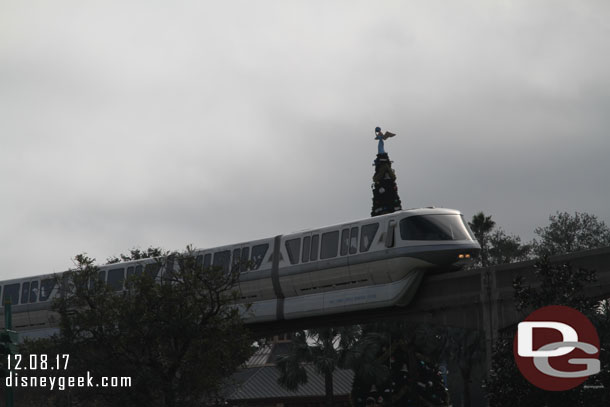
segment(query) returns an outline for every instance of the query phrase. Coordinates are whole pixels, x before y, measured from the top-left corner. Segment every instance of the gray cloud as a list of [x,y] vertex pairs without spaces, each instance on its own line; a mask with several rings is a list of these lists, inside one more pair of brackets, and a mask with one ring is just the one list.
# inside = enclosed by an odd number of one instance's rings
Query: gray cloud
[[92,3],[66,1],[0,5],[0,182],[3,188],[0,212],[3,278],[59,271],[69,267],[71,256],[84,250],[101,260],[136,246],[158,245],[178,249],[189,243],[205,247],[368,217],[371,204],[372,161],[376,152],[372,129],[378,125],[398,133],[387,145],[397,171],[400,194],[405,207],[436,205],[461,209],[467,216],[484,209],[506,230],[530,240],[535,226],[546,224],[548,215],[558,210],[593,212],[609,223],[608,152],[610,54],[607,47],[609,7],[606,2],[433,2],[239,2],[151,4],[137,1]]

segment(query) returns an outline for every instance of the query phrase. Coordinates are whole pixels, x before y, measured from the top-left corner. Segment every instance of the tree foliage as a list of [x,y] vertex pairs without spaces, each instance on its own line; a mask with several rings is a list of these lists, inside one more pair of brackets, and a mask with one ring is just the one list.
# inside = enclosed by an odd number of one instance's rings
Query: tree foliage
[[[495,343],[492,359],[492,370],[486,387],[491,406],[506,407],[518,405],[526,407],[551,406],[577,406],[608,405],[608,395],[603,391],[594,390],[603,385],[606,389],[610,388],[610,358],[602,351],[600,356],[603,372],[588,379],[587,384],[593,388],[579,386],[571,390],[562,392],[550,392],[539,389],[528,382],[520,373],[515,363],[513,353],[513,342],[514,332],[509,332]],[[575,269],[569,264],[551,264],[546,257],[536,263],[534,281],[526,281],[523,277],[515,279],[514,283],[516,306],[518,310],[528,311],[550,305],[565,305],[576,309],[585,314],[596,326],[599,334],[602,349],[610,347],[610,329],[608,311],[600,307],[600,303],[585,296],[583,290],[587,284],[595,281],[595,272],[587,269]]]
[[504,264],[521,261],[528,260],[531,249],[530,245],[521,243],[521,238],[518,236],[506,234],[501,228],[492,233],[489,237],[488,260],[488,264],[491,265]]
[[491,220],[491,216],[487,216],[482,212],[473,215],[472,220],[469,225],[481,247],[481,251],[479,259],[480,265],[484,267],[488,266],[489,262],[488,258],[489,256],[489,235],[495,226],[495,221]]
[[576,251],[586,250],[604,246],[610,246],[610,230],[603,221],[598,220],[596,216],[591,214],[575,212],[573,216],[566,212],[558,212],[554,215],[549,216],[549,225],[545,227],[539,227],[534,230],[539,239],[534,239],[533,244],[533,249],[536,255],[541,256],[548,256],[568,253]]
[[114,264],[118,263],[122,261],[124,262],[138,260],[161,257],[169,254],[160,248],[150,247],[148,249],[144,250],[136,248],[130,249],[129,254],[122,254],[118,256],[111,257],[107,259],[107,264]]
[[496,225],[491,216],[486,216],[482,211],[473,216],[472,220],[469,225],[481,247],[481,252],[474,266],[485,267],[498,264],[502,264],[525,260],[528,258],[531,249],[529,245],[522,244],[520,237],[508,234],[500,228],[496,229]]
[[343,367],[347,350],[351,348],[357,336],[358,326],[335,328],[327,327],[298,332],[293,334],[291,347],[289,353],[280,357],[276,363],[280,373],[278,384],[290,390],[297,390],[300,385],[307,383],[308,379],[304,364],[311,363],[319,374],[323,375],[325,380],[325,402],[328,407],[333,406],[333,373],[337,367]]
[[357,326],[318,329],[301,332],[294,334],[290,352],[278,359],[277,366],[280,371],[279,384],[294,391],[308,380],[305,364],[312,364],[325,379],[327,394],[326,404],[331,403],[332,383],[329,388],[329,382],[332,378],[332,373],[337,367],[352,369],[355,375],[352,391],[353,404],[358,407],[363,407],[367,398],[373,397],[378,405],[441,406],[449,405],[449,397],[442,378],[439,373],[437,362],[442,355],[445,338],[441,338],[436,329],[427,326],[399,322],[370,324],[363,327]]
[[[84,255],[76,255],[76,267],[61,276],[62,296],[53,304],[60,317],[61,334],[52,340],[48,353],[59,350],[70,355],[70,374],[79,375],[87,371],[96,376],[131,376],[132,386],[126,389],[112,388],[74,389],[72,403],[88,405],[177,406],[201,405],[203,399],[217,391],[223,378],[228,376],[251,355],[251,341],[236,309],[227,305],[232,301],[238,274],[216,269],[206,269],[198,263],[192,248],[182,253],[167,253],[157,250],[122,256],[122,260],[143,259],[160,254],[164,255],[146,263],[143,273],[126,278],[124,290],[117,290],[97,278],[100,271],[92,259]],[[169,271],[159,273],[165,267]]]
[[596,281],[596,271],[582,268],[575,269],[569,263],[551,264],[547,257],[538,260],[534,266],[534,281],[528,281],[520,275],[513,282],[517,310],[526,312],[549,305],[565,305],[576,309],[584,313],[591,313],[595,308],[598,301],[585,296],[584,289],[587,284]]
[[443,342],[443,352],[441,356],[444,360],[453,362],[459,370],[462,381],[462,406],[469,407],[472,405],[471,386],[475,367],[479,366],[483,358],[483,337],[482,332],[475,330],[469,330],[461,328],[450,327],[438,328],[438,331]]
[[402,322],[378,323],[364,326],[356,344],[348,354],[347,365],[353,370],[355,375],[352,392],[352,402],[355,407],[363,407],[369,396],[376,400],[376,404],[382,406],[449,406],[449,396],[437,364],[443,350],[443,340],[436,330],[428,326]]
[[[572,307],[582,312],[596,325],[602,348],[608,349],[610,345],[610,328],[608,308],[603,306],[607,301],[600,302],[586,297],[584,290],[585,286],[594,282],[596,273],[592,270],[574,268],[569,264],[551,264],[547,256],[556,255],[610,245],[610,229],[593,215],[577,212],[573,215],[563,212],[549,216],[549,226],[536,228],[535,232],[538,238],[531,243],[532,251],[539,257],[535,265],[534,277],[530,282],[521,277],[516,278],[513,284],[515,292],[515,302],[517,310],[523,313],[549,305],[563,305]],[[513,350],[514,331],[507,332],[495,343],[492,359],[492,370],[486,387],[491,406],[539,406],[543,405],[570,406],[608,405],[608,396],[604,391],[595,391],[595,386],[603,385],[606,389],[610,388],[610,358],[605,351],[600,353],[602,372],[588,379],[587,384],[593,388],[583,386],[564,392],[549,392],[541,390],[529,383],[520,373],[514,361]],[[525,246],[497,239],[500,243],[489,243],[489,252],[497,250],[498,254],[488,255],[488,258],[503,256],[518,258],[525,255]],[[487,242],[494,240],[487,236]],[[493,265],[493,259],[488,262]]]

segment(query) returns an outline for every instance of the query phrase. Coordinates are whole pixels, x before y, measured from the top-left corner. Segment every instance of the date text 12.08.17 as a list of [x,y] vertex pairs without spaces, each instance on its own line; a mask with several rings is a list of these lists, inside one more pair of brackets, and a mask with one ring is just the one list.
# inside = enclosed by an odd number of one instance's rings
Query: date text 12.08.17
[[44,354],[34,354],[26,355],[16,354],[7,356],[7,366],[8,370],[67,370],[70,354],[65,354],[50,355]]

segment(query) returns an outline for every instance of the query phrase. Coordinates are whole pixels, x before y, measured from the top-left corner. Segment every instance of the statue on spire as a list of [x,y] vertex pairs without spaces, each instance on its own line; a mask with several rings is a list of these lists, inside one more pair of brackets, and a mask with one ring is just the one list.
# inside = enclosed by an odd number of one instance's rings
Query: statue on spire
[[375,131],[376,137],[374,139],[379,140],[378,145],[378,154],[386,154],[385,150],[384,149],[384,140],[391,137],[395,136],[396,134],[387,131],[384,133],[381,132],[381,128],[376,126]]

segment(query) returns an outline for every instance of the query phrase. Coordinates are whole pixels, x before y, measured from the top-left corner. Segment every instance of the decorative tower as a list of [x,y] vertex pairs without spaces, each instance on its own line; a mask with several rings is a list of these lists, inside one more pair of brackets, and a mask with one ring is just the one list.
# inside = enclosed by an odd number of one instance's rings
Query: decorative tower
[[372,187],[373,191],[373,203],[371,216],[377,216],[394,212],[402,209],[401,201],[398,195],[398,190],[396,182],[396,176],[394,171],[391,166],[391,162],[388,155],[384,149],[384,140],[396,135],[390,132],[381,133],[381,127],[376,127],[375,132],[376,136],[375,139],[379,141],[378,146],[378,152],[377,157],[374,162],[375,170]]

